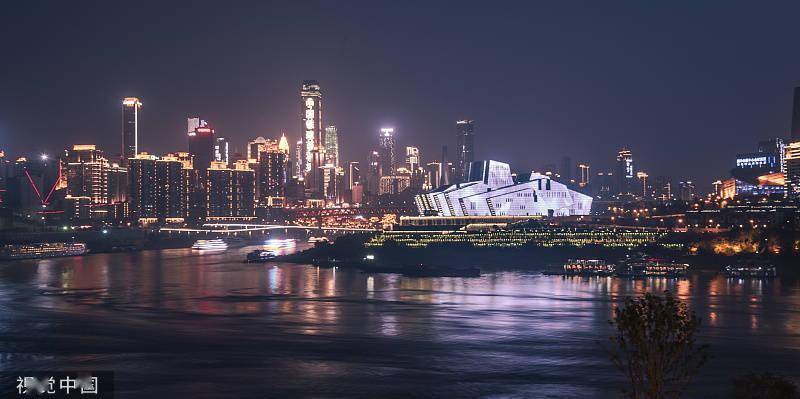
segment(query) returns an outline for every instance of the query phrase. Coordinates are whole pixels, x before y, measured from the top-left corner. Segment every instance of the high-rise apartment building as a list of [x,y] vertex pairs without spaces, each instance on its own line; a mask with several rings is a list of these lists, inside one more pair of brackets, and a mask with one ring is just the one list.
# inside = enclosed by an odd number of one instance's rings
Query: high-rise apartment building
[[464,182],[469,172],[468,168],[474,160],[474,120],[460,120],[456,122],[457,138],[458,156],[456,168],[456,176],[454,176],[456,182]]
[[785,175],[786,195],[791,198],[800,199],[800,141],[794,141],[786,146],[785,151],[785,158],[784,158],[786,174]]
[[214,154],[215,142],[215,132],[213,128],[207,126],[195,128],[195,131],[188,135],[188,152],[194,156],[193,167],[198,170],[205,170],[209,168],[210,164],[215,158]]
[[286,162],[287,154],[277,148],[268,148],[260,154],[258,163],[256,169],[256,195],[259,206],[274,206],[283,204],[285,196],[285,189],[287,181]]
[[127,165],[127,159],[135,157],[138,152],[139,115],[142,104],[137,97],[128,97],[123,100],[122,105],[122,144],[121,161],[122,165]]
[[172,156],[165,156],[155,161],[155,179],[156,183],[155,192],[155,214],[159,221],[172,222],[181,222],[185,220],[187,209],[187,186],[184,181],[184,177],[183,170],[184,164],[178,157]]
[[156,163],[157,157],[145,153],[141,153],[129,159],[128,166],[129,187],[128,200],[129,213],[130,217],[134,222],[140,219],[157,219],[156,207],[158,202],[158,196],[156,191],[158,186],[156,175]]
[[95,145],[73,145],[72,150],[66,151],[65,157],[62,161],[62,167],[66,174],[67,187],[66,196],[71,197],[87,197],[90,204],[104,204],[109,202],[108,183],[108,173],[110,166],[108,162],[103,156],[102,151],[98,150]]
[[255,211],[255,178],[254,171],[248,168],[246,159],[237,162],[232,170],[220,162],[212,162],[207,172],[206,183],[207,205],[207,219],[223,220],[228,219],[245,219],[254,217]]

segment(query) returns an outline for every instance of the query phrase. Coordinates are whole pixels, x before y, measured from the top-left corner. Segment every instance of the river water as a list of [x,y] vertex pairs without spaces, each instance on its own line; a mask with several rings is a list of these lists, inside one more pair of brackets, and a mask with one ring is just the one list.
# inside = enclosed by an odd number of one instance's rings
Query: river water
[[395,275],[368,275],[348,269],[321,269],[309,265],[241,263],[249,247],[221,253],[205,253],[184,249],[94,255],[48,260],[7,262],[0,266],[0,370],[9,375],[16,370],[113,370],[119,398],[162,397],[211,398],[224,397],[529,397],[576,398],[615,397],[621,382],[601,346],[612,332],[608,324],[614,304],[627,296],[670,289],[703,318],[701,341],[711,345],[712,358],[695,381],[690,397],[726,397],[732,376],[752,371],[772,371],[800,380],[800,281],[784,279],[742,281],[711,274],[692,274],[689,278],[640,280],[544,276],[538,271],[507,271],[487,273],[480,278],[406,278]]

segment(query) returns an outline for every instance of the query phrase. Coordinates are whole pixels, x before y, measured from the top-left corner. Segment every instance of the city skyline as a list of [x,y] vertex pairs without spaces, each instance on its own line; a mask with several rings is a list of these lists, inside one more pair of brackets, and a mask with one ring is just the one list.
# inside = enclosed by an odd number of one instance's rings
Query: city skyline
[[[800,58],[779,43],[759,49],[749,45],[736,49],[768,60],[781,55],[781,69],[767,73],[759,61],[723,62],[733,55],[725,35],[731,31],[735,40],[741,18],[783,19],[789,14],[760,9],[721,24],[710,34],[700,34],[699,19],[719,10],[701,5],[672,44],[655,32],[669,21],[643,8],[596,10],[603,18],[620,23],[617,31],[592,24],[576,33],[554,38],[552,43],[536,41],[528,45],[529,39],[556,29],[548,24],[525,24],[513,12],[577,24],[567,11],[556,6],[548,8],[510,7],[506,11],[469,5],[455,10],[431,4],[430,15],[453,13],[468,22],[507,20],[507,26],[492,33],[478,26],[460,36],[445,36],[445,54],[433,53],[440,46],[412,40],[441,28],[431,22],[387,5],[362,8],[357,16],[419,22],[420,30],[407,38],[384,32],[370,39],[361,28],[345,27],[353,8],[314,3],[305,7],[284,5],[240,7],[276,15],[308,12],[314,22],[312,31],[323,29],[331,35],[317,43],[308,41],[310,34],[281,22],[265,32],[250,18],[224,37],[244,50],[267,49],[287,62],[254,63],[265,69],[254,68],[214,42],[201,42],[223,62],[212,69],[197,63],[183,64],[185,52],[200,45],[200,38],[170,31],[167,36],[177,45],[176,55],[166,55],[154,36],[167,28],[178,6],[166,6],[160,19],[146,7],[125,18],[142,17],[156,25],[146,36],[126,38],[127,52],[112,51],[102,58],[79,58],[116,26],[100,18],[108,6],[102,6],[83,17],[89,28],[79,31],[20,6],[8,14],[17,17],[2,29],[39,29],[42,36],[60,28],[87,40],[87,44],[67,44],[57,53],[65,75],[56,73],[33,52],[58,44],[62,39],[27,36],[10,47],[9,56],[19,60],[5,76],[0,116],[0,141],[7,154],[55,153],[75,143],[92,143],[110,152],[119,146],[119,99],[133,95],[146,104],[140,114],[139,151],[164,153],[182,149],[185,117],[203,114],[237,151],[253,136],[275,137],[283,131],[294,144],[299,138],[295,95],[299,81],[316,78],[325,90],[324,124],[334,124],[342,131],[340,159],[363,161],[372,144],[370,139],[383,125],[395,127],[398,142],[419,147],[431,160],[444,143],[455,150],[452,122],[466,117],[479,122],[476,159],[503,159],[522,169],[535,169],[566,156],[597,171],[613,169],[613,154],[624,146],[636,153],[638,164],[652,175],[664,175],[706,183],[725,176],[731,167],[727,154],[750,151],[748,143],[775,137],[789,138],[792,99]],[[592,50],[585,34],[597,34],[600,39],[616,38],[628,31],[642,34],[654,44],[652,50],[643,50],[639,41],[624,40]],[[420,57],[430,57],[432,70],[442,77],[434,80],[419,68],[383,68],[386,61],[404,64]],[[596,60],[581,71],[585,78],[572,72],[579,64],[578,57],[564,54],[565,50],[575,54],[606,51],[607,61]],[[448,58],[465,50],[473,38],[478,44],[473,65],[459,70],[458,57]],[[758,31],[769,44],[781,34],[787,44],[796,33],[781,31],[777,22]],[[49,118],[40,118],[40,112],[55,98],[69,98]],[[505,48],[490,51],[480,45],[484,39],[510,39]],[[208,3],[186,12],[198,18],[215,11]],[[32,72],[44,79],[36,90],[25,90]],[[712,62],[698,53],[707,47],[723,53]],[[643,26],[621,19],[630,15],[655,26],[652,30]],[[309,63],[308,51],[318,54],[325,63]],[[755,78],[739,79],[749,68],[756,68]],[[342,23],[325,22],[329,15],[342,16]],[[331,48],[342,50],[344,57],[331,57]],[[355,66],[354,60],[364,57],[373,61]],[[66,8],[64,16],[87,10]],[[696,73],[703,85],[684,77]],[[559,70],[547,65],[550,61],[565,66]],[[511,67],[501,78],[497,70]],[[154,59],[146,56],[151,52],[162,54]],[[624,57],[632,49],[638,55]],[[219,16],[229,21],[230,12]],[[692,168],[701,161],[706,167]],[[673,161],[679,153],[683,162]]]

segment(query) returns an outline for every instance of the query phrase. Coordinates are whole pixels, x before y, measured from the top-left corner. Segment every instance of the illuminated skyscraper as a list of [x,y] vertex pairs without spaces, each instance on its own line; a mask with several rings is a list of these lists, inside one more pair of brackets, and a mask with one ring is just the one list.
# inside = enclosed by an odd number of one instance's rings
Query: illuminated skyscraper
[[92,204],[103,204],[108,202],[108,171],[109,165],[107,161],[103,156],[102,151],[96,149],[96,145],[74,145],[72,150],[66,152],[66,156],[62,163],[66,172],[67,178],[67,190],[66,195],[70,197],[87,197]]
[[796,141],[787,145],[784,159],[786,172],[785,178],[786,190],[786,195],[795,199],[800,199],[800,141]]
[[127,159],[135,157],[138,152],[138,116],[142,104],[137,97],[128,97],[123,100],[122,117],[122,156],[121,163],[127,166]]
[[282,205],[284,201],[287,179],[285,167],[287,154],[276,148],[268,148],[260,154],[258,164],[256,168],[256,182],[257,198],[259,206],[271,206]]
[[290,151],[290,149],[287,138],[286,139],[285,133],[282,132],[279,140],[278,149],[285,154],[288,158]]
[[156,187],[155,192],[156,204],[155,209],[156,217],[161,221],[183,221],[187,212],[186,205],[187,186],[184,182],[184,177],[183,170],[184,164],[178,157],[172,156],[165,156],[155,161],[155,171]]
[[129,160],[128,167],[129,187],[128,202],[130,218],[134,221],[141,219],[155,219],[158,217],[156,209],[158,201],[158,195],[156,191],[158,186],[156,175],[156,157],[143,153],[137,155]]
[[616,189],[618,194],[630,194],[634,192],[634,185],[635,178],[634,163],[631,151],[624,148],[619,151],[616,160]]
[[214,143],[214,161],[218,162],[222,162],[228,165],[230,164],[229,153],[229,144],[227,140],[223,137],[216,137]]
[[469,172],[468,168],[474,160],[474,120],[459,120],[457,123],[457,135],[458,157],[456,168],[456,176],[454,176],[456,182],[464,182]]
[[294,173],[294,177],[299,179],[304,176],[304,172],[305,173],[303,160],[304,158],[303,143],[302,139],[296,142],[295,151],[295,158]]
[[322,94],[319,83],[315,80],[304,80],[301,89],[301,104],[302,126],[301,126],[303,146],[302,156],[303,174],[307,174],[312,171],[313,156],[312,151],[323,145],[322,138]]
[[393,128],[382,128],[380,132],[379,141],[380,163],[380,168],[379,172],[381,176],[393,175],[396,164],[395,141]]
[[254,217],[255,191],[255,182],[254,171],[249,168],[245,159],[235,163],[235,169],[227,168],[223,163],[212,162],[207,172],[206,182],[207,200],[207,219],[225,220],[246,219]]
[[336,126],[331,125],[325,128],[324,147],[325,148],[326,164],[331,164],[336,167],[339,167],[339,154],[338,135]]
[[260,157],[260,154],[268,150],[277,151],[279,146],[278,145],[278,141],[274,139],[266,139],[260,136],[255,139],[248,142],[247,147],[247,161],[252,165],[258,162]]
[[406,160],[405,158],[406,167],[412,174],[416,174],[417,170],[420,166],[420,159],[419,148],[410,146],[407,146],[406,149]]
[[372,199],[373,197],[378,195],[381,164],[381,156],[379,151],[369,151],[366,174],[366,193],[368,198]]
[[204,127],[208,126],[206,121],[195,116],[191,117],[187,118],[187,134],[189,134],[193,132],[199,127]]
[[206,170],[214,159],[214,148],[215,144],[214,133],[215,135],[214,129],[206,126],[207,127],[197,127],[194,132],[188,134],[188,152],[194,156],[194,160],[193,165],[196,170]]
[[361,179],[360,162],[356,161],[350,161],[348,169],[348,182],[347,189],[351,191],[355,184],[360,183]]

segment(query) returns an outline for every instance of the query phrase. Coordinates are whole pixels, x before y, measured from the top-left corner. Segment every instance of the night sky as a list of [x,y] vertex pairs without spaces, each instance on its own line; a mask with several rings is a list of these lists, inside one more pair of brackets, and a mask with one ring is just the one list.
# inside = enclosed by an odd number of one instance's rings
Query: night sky
[[420,145],[424,162],[438,156],[443,143],[455,148],[455,120],[462,118],[476,119],[476,157],[507,161],[520,170],[558,163],[561,156],[592,164],[592,171],[611,168],[617,150],[623,145],[632,149],[637,165],[651,174],[698,180],[699,189],[708,190],[713,179],[727,176],[736,152],[755,151],[758,139],[788,137],[792,90],[800,81],[800,3],[710,2],[479,2],[347,1],[310,2],[148,2],[4,2],[0,20],[0,147],[12,156],[60,151],[73,143],[96,143],[111,154],[120,152],[121,98],[136,95],[143,103],[140,124],[140,150],[158,153],[186,149],[185,118],[194,113],[206,119],[240,151],[252,136],[276,137],[284,130],[294,143],[300,131],[299,90],[302,79],[318,79],[324,91],[323,123],[338,125],[343,159],[364,161],[382,126],[394,126],[400,146]]

